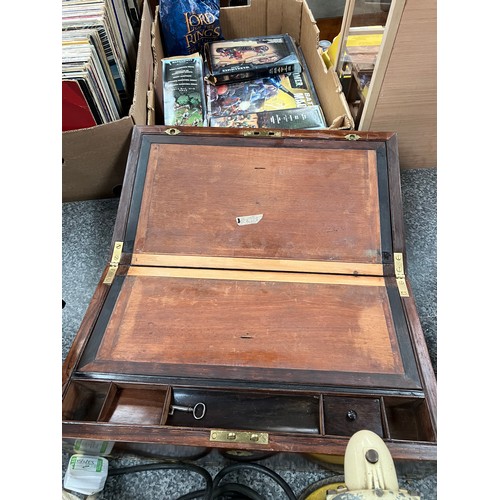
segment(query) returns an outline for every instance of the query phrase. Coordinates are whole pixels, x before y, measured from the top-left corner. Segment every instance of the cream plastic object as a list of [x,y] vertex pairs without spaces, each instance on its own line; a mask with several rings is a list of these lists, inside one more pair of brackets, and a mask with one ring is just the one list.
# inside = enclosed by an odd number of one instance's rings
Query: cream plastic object
[[420,500],[420,496],[412,496],[405,490],[400,490],[394,462],[387,446],[379,436],[371,431],[361,429],[350,438],[346,450],[344,462],[345,480],[346,488],[340,493],[328,494],[325,500],[367,500],[385,498],[393,500]]
[[348,490],[362,490],[366,489],[399,490],[398,480],[392,457],[386,445],[380,437],[371,431],[363,430],[354,434],[351,438],[347,446],[345,457],[345,482]]

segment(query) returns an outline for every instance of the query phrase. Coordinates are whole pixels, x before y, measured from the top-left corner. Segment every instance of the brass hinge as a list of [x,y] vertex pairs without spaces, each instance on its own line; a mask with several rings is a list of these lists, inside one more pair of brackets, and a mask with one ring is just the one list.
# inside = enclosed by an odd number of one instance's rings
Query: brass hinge
[[103,283],[106,284],[111,284],[113,281],[116,274],[121,257],[123,246],[123,242],[116,241],[115,243],[113,252],[110,264],[109,263],[109,268]]
[[399,252],[394,252],[394,263],[396,280],[399,292],[401,297],[409,297],[408,287],[407,289],[404,267],[403,258],[403,254]]
[[263,445],[268,444],[269,438],[268,433],[261,432],[257,432],[218,430],[210,430],[210,441],[213,442],[244,443],[245,444],[261,444]]

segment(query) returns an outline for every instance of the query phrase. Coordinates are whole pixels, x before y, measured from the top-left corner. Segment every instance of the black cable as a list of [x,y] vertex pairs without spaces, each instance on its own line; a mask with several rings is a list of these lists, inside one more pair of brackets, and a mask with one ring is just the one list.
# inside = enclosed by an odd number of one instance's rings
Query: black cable
[[144,464],[113,469],[109,469],[108,474],[109,477],[131,473],[162,469],[185,470],[197,473],[205,479],[206,485],[206,489],[188,493],[178,498],[177,500],[189,500],[200,498],[207,500],[218,500],[223,495],[227,498],[233,498],[236,500],[266,500],[261,495],[250,487],[234,483],[226,483],[219,486],[220,481],[227,475],[233,472],[243,469],[248,469],[256,471],[268,476],[280,485],[290,500],[297,500],[297,498],[288,484],[275,472],[267,467],[259,464],[249,463],[238,463],[227,466],[217,473],[214,480],[206,469],[194,464],[178,461],[180,462],[167,462]]
[[219,483],[223,477],[232,472],[242,469],[250,469],[255,471],[260,472],[270,477],[279,484],[286,494],[290,500],[297,500],[297,499],[293,491],[288,484],[284,481],[282,477],[272,470],[264,466],[259,464],[249,463],[238,463],[236,464],[230,465],[221,470],[215,477],[213,480],[213,486],[215,490],[218,487]]
[[213,492],[213,481],[209,472],[205,469],[196,465],[184,462],[164,462],[162,463],[152,463],[113,469],[108,469],[108,477],[132,473],[154,470],[166,469],[181,470],[185,470],[197,473],[205,479],[206,487],[201,493],[202,497],[206,500],[211,500]]
[[[212,500],[220,500],[223,494],[223,498],[231,498],[237,500],[267,500],[250,487],[234,483],[226,483],[213,490]],[[204,490],[201,490],[189,493],[177,498],[177,500],[193,500],[200,497],[204,494]],[[236,493],[236,497],[232,495]]]
[[[261,495],[251,488],[247,486],[234,483],[226,483],[214,489],[214,500],[216,500],[223,495],[230,495],[230,498],[233,498],[237,500],[266,500]],[[236,492],[236,496],[231,495]]]

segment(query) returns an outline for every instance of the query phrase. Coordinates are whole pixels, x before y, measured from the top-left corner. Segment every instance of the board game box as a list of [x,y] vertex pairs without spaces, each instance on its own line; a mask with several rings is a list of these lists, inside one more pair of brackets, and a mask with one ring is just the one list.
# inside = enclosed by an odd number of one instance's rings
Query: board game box
[[202,57],[198,54],[193,54],[189,56],[176,56],[162,59],[163,90],[164,108],[164,125],[180,125],[207,126],[207,110],[205,98]]
[[323,113],[320,106],[311,106],[303,108],[284,109],[272,111],[263,111],[255,113],[237,114],[229,116],[217,116],[211,117],[209,121],[211,127],[229,127],[252,128],[298,129],[317,129],[326,128],[326,124]]
[[300,73],[302,69],[297,47],[291,36],[287,34],[214,41],[205,45],[205,57],[207,64],[207,75],[206,80],[210,83],[216,85],[237,81],[245,81],[265,77],[291,73]]
[[224,84],[215,86],[207,85],[207,102],[209,116],[227,116],[252,112],[271,111],[286,109],[300,108],[319,105],[319,102],[312,85],[306,73],[302,72],[257,79],[249,81]]

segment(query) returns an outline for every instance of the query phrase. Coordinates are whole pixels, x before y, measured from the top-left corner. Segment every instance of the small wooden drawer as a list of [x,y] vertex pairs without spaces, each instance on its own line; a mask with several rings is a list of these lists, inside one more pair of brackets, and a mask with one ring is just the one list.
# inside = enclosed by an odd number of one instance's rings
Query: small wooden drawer
[[381,404],[378,398],[347,397],[337,396],[326,396],[323,400],[324,426],[325,434],[329,435],[344,436],[350,436],[356,432],[365,429],[370,430],[382,437],[383,437],[383,430],[381,414]]
[[432,441],[436,439],[426,408],[424,398],[384,397],[384,407],[387,418],[388,438],[402,440],[427,441]]
[[143,425],[163,425],[166,421],[170,398],[170,387],[152,385],[100,382],[84,380],[70,383],[68,391],[63,401],[63,420],[70,421],[111,423],[116,424]]

